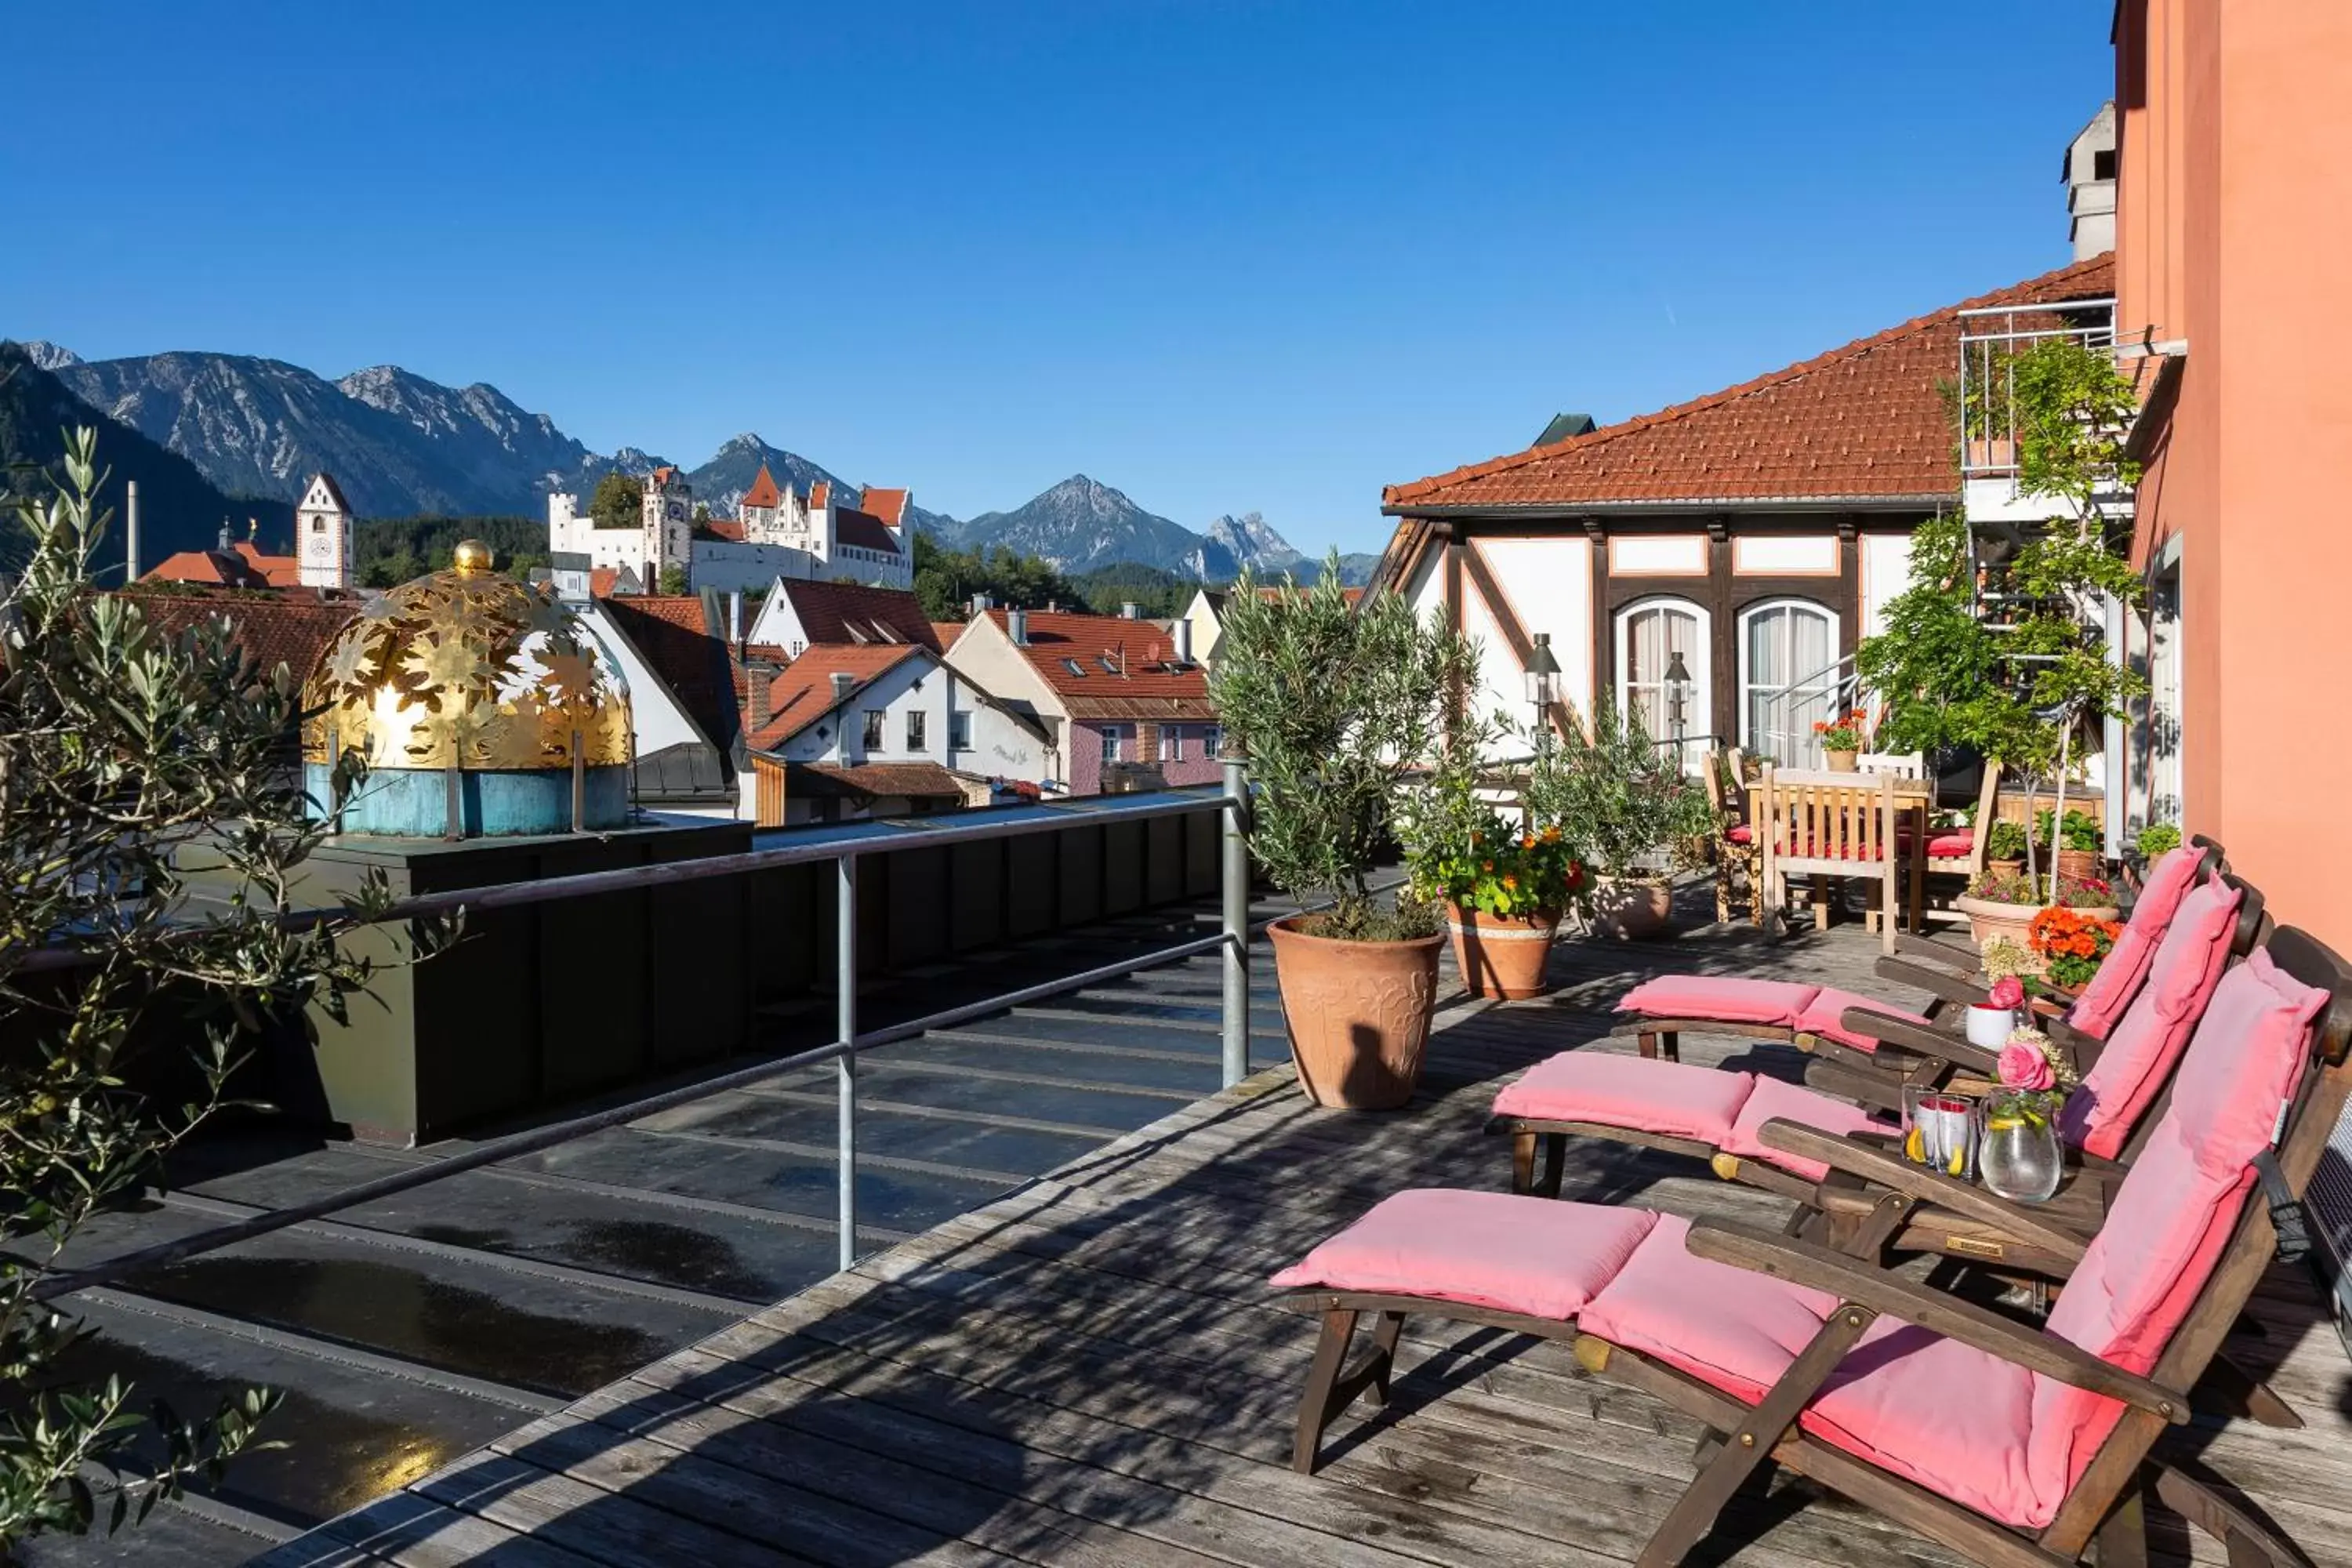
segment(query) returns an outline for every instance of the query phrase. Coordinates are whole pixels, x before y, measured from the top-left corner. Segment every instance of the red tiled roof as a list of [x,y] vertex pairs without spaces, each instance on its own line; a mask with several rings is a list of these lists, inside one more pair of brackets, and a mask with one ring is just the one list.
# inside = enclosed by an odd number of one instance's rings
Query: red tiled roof
[[827,505],[830,498],[830,482],[821,480],[813,484],[809,495],[809,504],[812,510],[822,509]]
[[709,625],[700,597],[681,595],[618,595],[602,600],[603,611],[635,648],[713,743],[725,750],[738,732],[737,710],[727,647]]
[[1953,429],[1937,385],[1957,373],[1960,310],[1987,305],[2039,304],[2111,294],[2114,259],[2109,254],[2071,266],[1922,317],[1712,395],[1557,442],[1387,489],[1383,507],[1398,512],[1482,508],[1505,509],[1622,502],[1675,504],[1735,500],[1944,500],[1959,495]]
[[231,622],[233,638],[266,673],[283,661],[298,679],[307,679],[331,638],[360,611],[362,601],[357,595],[324,599],[308,595],[268,593],[131,593],[148,624],[175,636],[202,622],[225,617]]
[[614,594],[619,574],[618,568],[596,567],[590,571],[590,590],[593,597],[601,599],[609,597]]
[[895,529],[902,525],[910,492],[905,488],[867,488],[862,489],[859,504],[861,510],[875,516],[890,527]]
[[869,797],[894,796],[961,799],[963,792],[956,778],[944,767],[935,763],[887,763],[848,766],[828,763],[793,764],[788,775],[788,793],[799,783],[804,793]]
[[747,525],[737,520],[714,518],[697,525],[698,529],[706,531],[721,540],[737,542],[744,542],[748,536]]
[[650,477],[653,483],[657,486],[667,485],[677,474],[677,470],[673,466],[664,465],[653,469]]
[[937,652],[944,647],[912,592],[812,580],[782,579],[781,590],[799,620],[806,641],[812,645],[895,642],[919,645]]
[[250,540],[239,540],[226,552],[217,549],[176,552],[142,575],[142,581],[181,582],[241,587],[296,587],[300,585],[299,563],[293,555],[265,554]]
[[851,697],[906,658],[918,656],[916,647],[904,643],[882,645],[815,645],[773,677],[769,692],[769,721],[755,730],[751,727],[747,689],[743,723],[747,742],[753,751],[772,751],[846,700],[835,695],[833,677],[837,673],[852,676]]
[[929,623],[938,647],[943,652],[965,630],[966,622],[940,621]]
[[781,494],[768,467],[762,463],[753,482],[742,498],[741,504],[749,507],[772,509],[782,506]]
[[[1213,718],[1215,710],[1208,701],[1206,673],[1201,667],[1170,668],[1175,650],[1171,634],[1149,620],[1049,611],[1026,613],[1027,641],[1023,649],[1032,665],[1075,717],[1096,719],[1169,719]],[[983,615],[1001,630],[1006,629],[1006,611],[993,608]]]
[[897,553],[901,547],[898,539],[881,519],[863,510],[841,506],[835,510],[835,533],[837,543],[885,553]]

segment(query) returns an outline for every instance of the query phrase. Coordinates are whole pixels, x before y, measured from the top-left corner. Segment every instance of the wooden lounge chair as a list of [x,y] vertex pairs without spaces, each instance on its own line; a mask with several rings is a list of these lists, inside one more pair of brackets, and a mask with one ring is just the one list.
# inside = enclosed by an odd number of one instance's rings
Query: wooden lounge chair
[[[2037,1330],[1879,1266],[1873,1253],[1909,1201],[1889,1191],[1877,1226],[1848,1252],[1759,1231],[1629,1208],[1428,1189],[1395,1194],[1275,1279],[1293,1307],[1322,1319],[1298,1419],[1293,1464],[1312,1470],[1325,1426],[1361,1392],[1384,1399],[1404,1316],[1433,1313],[1570,1342],[1587,1371],[1653,1394],[1709,1426],[1698,1472],[1641,1554],[1643,1568],[1677,1564],[1711,1532],[1723,1505],[1766,1462],[1802,1474],[1980,1563],[2008,1568],[2144,1562],[2143,1502],[2155,1497],[2221,1542],[2233,1567],[2310,1568],[2294,1543],[2218,1489],[2165,1444],[2169,1428],[2189,1422],[2194,1388],[2277,1249],[2273,1205],[2299,1205],[2352,1086],[2352,967],[2314,938],[2288,929],[2225,976],[2199,1027],[2170,1104],[2047,1323]],[[1370,1354],[1349,1368],[1349,1345],[1363,1315],[1377,1318]]]
[[[1819,1160],[1766,1147],[1759,1134],[1769,1121],[1791,1120],[1832,1134],[1891,1133],[1899,1098],[1888,1101],[1875,1083],[1855,1079],[1863,1106],[1763,1075],[1580,1048],[1549,1058],[1497,1093],[1489,1129],[1514,1138],[1514,1192],[1557,1195],[1567,1137],[1590,1136],[1657,1148],[1706,1160],[1718,1175],[1811,1202],[1828,1170]],[[2152,954],[2117,949],[2111,984],[2100,988],[2080,1030],[2055,1020],[2048,1026],[2068,1045],[2083,1083],[2070,1095],[2063,1125],[2071,1146],[2102,1163],[2126,1159],[2168,1081],[2229,960],[2250,952],[2267,931],[2260,893],[2228,875],[2193,887],[2162,921],[2165,933]],[[1960,1072],[1990,1079],[1993,1056],[1938,1030],[1907,1026],[1859,1010],[1849,1016],[1855,1034],[1879,1037],[1910,1053],[1909,1082],[1922,1089],[1940,1086]],[[2116,1016],[2108,999],[2128,993],[2128,1005]]]

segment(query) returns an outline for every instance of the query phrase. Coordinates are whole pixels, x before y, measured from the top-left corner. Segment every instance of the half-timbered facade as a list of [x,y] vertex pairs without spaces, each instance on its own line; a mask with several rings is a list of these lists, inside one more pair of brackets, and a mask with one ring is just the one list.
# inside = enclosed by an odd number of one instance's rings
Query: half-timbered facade
[[2102,256],[1932,313],[1720,393],[1386,490],[1383,511],[1400,520],[1374,581],[1449,617],[1483,644],[1482,675],[1488,704],[1528,721],[1523,676],[1543,636],[1561,673],[1551,724],[1580,722],[1600,699],[1640,715],[1657,738],[1735,744],[1794,763],[1816,758],[1811,726],[1843,699],[1857,641],[1877,629],[1885,603],[1907,584],[1911,531],[1962,500],[1958,431],[1942,390],[1958,368],[1964,310],[2107,299],[2113,258]]

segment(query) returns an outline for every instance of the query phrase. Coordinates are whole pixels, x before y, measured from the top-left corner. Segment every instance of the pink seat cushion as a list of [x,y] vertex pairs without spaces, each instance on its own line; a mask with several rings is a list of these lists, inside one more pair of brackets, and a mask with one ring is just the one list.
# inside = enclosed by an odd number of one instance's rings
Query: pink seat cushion
[[1661,1218],[1652,1211],[1468,1191],[1416,1188],[1393,1194],[1270,1281],[1278,1289],[1325,1288],[1342,1291],[1421,1297],[1556,1321],[1572,1320],[1614,1275]]
[[1585,1308],[1579,1323],[1582,1331],[1663,1362],[1752,1404],[1759,1401],[1839,1303],[1833,1296],[1691,1255],[1685,1245],[1691,1223],[1677,1215],[1660,1215],[1649,1236]]
[[1657,1017],[1683,1017],[1794,1027],[1799,1016],[1819,993],[1820,987],[1804,984],[1718,976],[1670,975],[1651,979],[1633,988],[1617,1004],[1616,1010]]
[[1864,1051],[1875,1051],[1877,1041],[1844,1027],[1842,1016],[1849,1009],[1860,1007],[1903,1019],[1922,1027],[1932,1027],[1929,1020],[1919,1015],[1889,1005],[1879,999],[1832,987],[1822,987],[1800,1015],[1796,1026],[1800,1029]]
[[1850,1104],[1767,1076],[1758,1075],[1722,1148],[1739,1158],[1762,1161],[1808,1181],[1821,1181],[1830,1168],[1820,1162],[1767,1147],[1760,1140],[1761,1130],[1768,1121],[1787,1120],[1840,1136],[1859,1132],[1894,1131],[1893,1126]]
[[2151,866],[2125,931],[2068,1013],[2071,1026],[2104,1040],[2138,992],[2158,949],[2192,885],[2202,854],[2183,846],[2168,852]]
[[1697,1141],[1717,1148],[1727,1142],[1754,1082],[1752,1074],[1587,1049],[1560,1053],[1537,1065],[1496,1095],[1495,1115],[1535,1120],[1586,1121]]
[[1724,837],[1727,841],[1743,846],[1751,845],[1754,841],[1753,828],[1748,824],[1743,823],[1733,826],[1725,831]]
[[[2196,1028],[2168,1109],[2110,1205],[2107,1217],[2047,1321],[2046,1331],[2135,1373],[2148,1373],[2201,1294],[2238,1221],[2254,1180],[2250,1162],[2270,1144],[2282,1108],[2298,1084],[2308,1048],[2308,1030],[2327,995],[2287,976],[2260,949],[2221,979]],[[2121,1403],[2044,1379],[2037,1391],[2033,1425],[2033,1468],[2076,1479],[2121,1415]]]
[[1936,833],[1929,837],[1927,846],[1927,854],[1932,858],[1956,858],[1968,857],[1973,853],[1974,837],[1972,829],[1960,829]]
[[2070,1143],[2106,1159],[2119,1154],[2180,1058],[2226,968],[2242,894],[2218,879],[2196,889],[2180,902],[2149,965],[2147,978],[2064,1108],[2060,1129]]

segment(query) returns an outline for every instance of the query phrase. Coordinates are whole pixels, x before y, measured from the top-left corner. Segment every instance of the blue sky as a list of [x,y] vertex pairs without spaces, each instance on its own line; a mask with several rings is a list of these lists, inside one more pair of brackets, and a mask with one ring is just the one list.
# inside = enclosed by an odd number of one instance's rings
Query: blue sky
[[1979,0],[1970,6],[1704,0],[1649,5],[1217,4],[1215,0],[1007,0],[963,5],[301,4],[180,0],[169,5],[9,5],[9,55],[43,85],[39,122],[22,98],[0,152],[16,230],[0,253],[0,335],[52,338],[92,358],[184,347],[268,354],[332,375],[386,361],[454,384],[488,380],[600,451],[631,443],[692,464],[745,428],[864,482],[913,484],[919,502],[961,516],[1010,506],[1080,470],[1194,528],[1222,511],[1260,510],[1303,548],[1378,548],[1380,487],[1524,446],[1559,408],[1621,418],[1707,391],[2067,260],[2060,151],[2112,87],[2105,0]]

